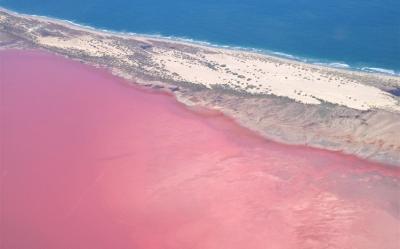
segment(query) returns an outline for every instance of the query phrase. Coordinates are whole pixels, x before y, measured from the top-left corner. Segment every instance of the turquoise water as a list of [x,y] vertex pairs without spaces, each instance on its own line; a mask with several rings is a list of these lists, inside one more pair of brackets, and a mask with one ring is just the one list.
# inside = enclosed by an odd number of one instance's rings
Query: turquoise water
[[205,41],[215,44],[258,49],[270,52],[276,52],[311,62],[329,64],[340,67],[351,67],[371,71],[384,71],[390,73],[400,73],[400,0],[341,0],[329,1],[303,0],[248,0],[244,1],[232,0],[177,0],[173,1],[151,0],[142,1],[130,0],[60,0],[56,1],[44,0],[0,0],[0,6],[24,13],[48,16],[69,20],[77,23],[110,30],[186,38],[198,41]]

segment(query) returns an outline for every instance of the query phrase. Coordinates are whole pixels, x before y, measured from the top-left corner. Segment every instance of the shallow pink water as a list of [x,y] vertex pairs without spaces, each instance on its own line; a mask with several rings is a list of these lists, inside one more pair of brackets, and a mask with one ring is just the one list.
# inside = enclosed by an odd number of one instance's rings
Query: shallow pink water
[[376,165],[348,156],[297,146],[288,146],[266,141],[239,127],[230,120],[217,113],[203,113],[187,110],[170,96],[129,87],[121,80],[104,71],[41,52],[1,51],[0,55],[1,107],[1,215],[0,231],[1,249],[85,248],[186,249],[249,249],[368,248],[385,249],[400,248],[399,196],[400,172],[382,165]]

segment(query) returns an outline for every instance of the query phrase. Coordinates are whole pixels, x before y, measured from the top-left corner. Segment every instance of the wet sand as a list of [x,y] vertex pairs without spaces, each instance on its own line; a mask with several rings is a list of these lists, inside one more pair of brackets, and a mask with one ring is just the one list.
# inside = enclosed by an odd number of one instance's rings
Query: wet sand
[[143,248],[147,249],[166,248],[236,249],[281,248],[363,248],[400,248],[400,169],[363,161],[354,157],[301,146],[283,145],[268,141],[241,127],[217,112],[187,109],[170,95],[139,89],[105,71],[41,52],[12,50],[0,52],[1,114],[1,179],[2,199],[0,231],[2,248]]

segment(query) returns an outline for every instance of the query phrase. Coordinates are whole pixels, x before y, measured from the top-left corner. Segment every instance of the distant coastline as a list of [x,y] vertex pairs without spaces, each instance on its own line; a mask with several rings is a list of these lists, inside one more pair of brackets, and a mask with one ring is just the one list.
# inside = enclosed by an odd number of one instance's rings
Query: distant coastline
[[343,69],[362,72],[383,74],[393,76],[400,76],[400,70],[389,68],[382,68],[369,65],[362,65],[356,66],[344,61],[334,61],[322,58],[315,58],[290,54],[282,51],[275,51],[266,49],[229,45],[193,39],[188,37],[169,36],[158,34],[152,34],[138,33],[127,31],[117,31],[94,26],[79,23],[71,20],[61,19],[57,17],[23,13],[0,6],[0,10],[1,10],[22,16],[30,17],[34,17],[45,20],[49,20],[53,22],[61,22],[65,25],[70,25],[95,32],[100,32],[104,34],[109,34],[127,37],[140,37],[158,39],[166,40],[172,42],[181,42],[210,47],[213,48],[217,48],[241,51],[257,53],[263,55],[296,61],[314,65],[327,67],[335,69]]

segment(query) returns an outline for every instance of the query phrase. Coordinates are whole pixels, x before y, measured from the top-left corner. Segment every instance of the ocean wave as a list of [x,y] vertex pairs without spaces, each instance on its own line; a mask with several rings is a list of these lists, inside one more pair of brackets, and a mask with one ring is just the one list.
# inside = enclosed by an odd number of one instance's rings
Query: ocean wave
[[281,52],[270,52],[271,54],[287,58],[292,59],[298,59],[300,58],[293,55]]
[[361,70],[363,71],[377,73],[381,73],[393,75],[399,75],[400,73],[396,73],[396,71],[389,69],[380,68],[374,67],[362,67]]
[[350,65],[345,63],[339,62],[331,62],[327,63],[319,62],[314,62],[316,63],[312,63],[315,64],[325,66],[337,68],[350,69],[351,67]]
[[163,39],[163,40],[183,42],[198,45],[235,50],[258,53],[270,56],[274,56],[315,65],[317,65],[334,68],[345,69],[374,73],[388,74],[389,75],[400,76],[400,71],[396,72],[395,70],[375,67],[370,67],[366,66],[362,67],[353,66],[343,62],[332,62],[325,60],[303,57],[282,52],[265,49],[238,46],[232,45],[220,44],[202,40],[196,40],[188,37],[184,37],[169,35],[164,35],[159,33],[149,34],[139,33],[124,31],[119,31],[111,30],[100,27],[96,27],[80,23],[73,21],[50,16],[46,16],[31,14],[24,14],[11,10],[0,7],[2,9],[20,15],[37,17],[46,20],[51,20],[57,22],[63,22],[80,28],[104,33],[130,37],[139,36],[147,38]]

